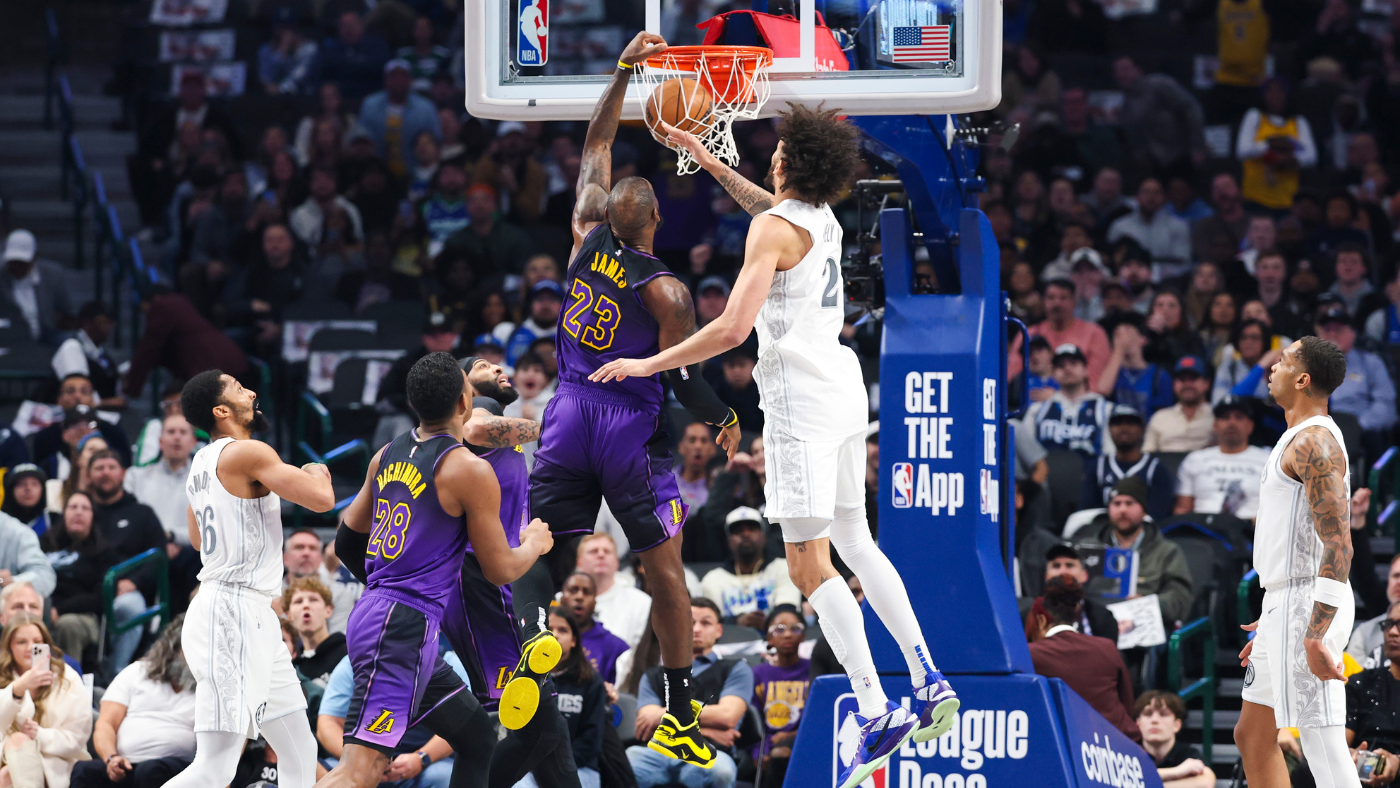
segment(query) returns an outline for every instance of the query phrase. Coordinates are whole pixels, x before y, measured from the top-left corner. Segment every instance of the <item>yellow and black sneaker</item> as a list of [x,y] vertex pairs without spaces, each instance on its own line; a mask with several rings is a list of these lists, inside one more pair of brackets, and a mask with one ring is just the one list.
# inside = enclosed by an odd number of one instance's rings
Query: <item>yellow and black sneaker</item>
[[698,723],[703,704],[695,700],[691,700],[694,718],[692,724],[682,727],[670,712],[664,714],[647,746],[652,750],[685,763],[708,769],[712,767],[716,759],[715,748],[701,735]]
[[499,702],[499,715],[502,726],[511,730],[519,730],[529,723],[539,707],[542,684],[559,662],[562,655],[561,645],[549,630],[537,634],[523,645],[521,658],[504,689]]

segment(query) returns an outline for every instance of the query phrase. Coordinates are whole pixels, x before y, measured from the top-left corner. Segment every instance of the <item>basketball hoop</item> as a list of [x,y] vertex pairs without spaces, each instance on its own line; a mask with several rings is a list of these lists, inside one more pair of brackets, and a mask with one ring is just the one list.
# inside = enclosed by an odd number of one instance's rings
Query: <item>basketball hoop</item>
[[[637,64],[636,75],[645,120],[654,137],[671,148],[659,126],[660,114],[647,111],[649,98],[663,82],[679,77],[693,78],[708,91],[710,106],[707,114],[697,91],[679,90],[675,92],[684,116],[694,128],[687,130],[699,137],[706,149],[731,166],[738,165],[739,158],[731,127],[735,120],[756,119],[769,96],[768,71],[773,61],[773,50],[763,47],[710,45],[706,46],[677,46]],[[696,172],[699,166],[689,152],[683,149],[673,148],[678,154],[678,173],[685,174]]]

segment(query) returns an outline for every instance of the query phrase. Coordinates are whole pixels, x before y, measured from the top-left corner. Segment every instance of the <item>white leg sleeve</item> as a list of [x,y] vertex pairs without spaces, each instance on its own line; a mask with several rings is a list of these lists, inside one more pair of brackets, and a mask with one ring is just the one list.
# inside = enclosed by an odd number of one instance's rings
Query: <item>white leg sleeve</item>
[[279,779],[277,784],[283,788],[312,788],[315,782],[317,745],[304,712],[293,712],[263,723],[261,731],[268,744],[276,754]]
[[197,749],[195,757],[188,767],[165,784],[167,788],[205,788],[229,785],[235,776],[238,763],[247,740],[242,734],[212,731],[208,732],[196,732]]
[[1360,784],[1355,763],[1349,751],[1343,726],[1337,725],[1320,728],[1300,728],[1300,742],[1308,765],[1319,788],[1359,788]]
[[913,613],[905,585],[889,559],[874,542],[871,536],[864,507],[838,507],[831,528],[831,542],[842,559],[858,576],[865,595],[871,606],[898,643],[905,658],[915,687],[923,687],[926,673],[934,670],[918,621]]
[[834,654],[841,663],[851,681],[860,706],[860,715],[869,719],[885,713],[886,698],[873,664],[873,660],[864,629],[864,620],[858,604],[846,582],[838,576],[825,581],[810,595],[809,600],[818,615],[822,629]]

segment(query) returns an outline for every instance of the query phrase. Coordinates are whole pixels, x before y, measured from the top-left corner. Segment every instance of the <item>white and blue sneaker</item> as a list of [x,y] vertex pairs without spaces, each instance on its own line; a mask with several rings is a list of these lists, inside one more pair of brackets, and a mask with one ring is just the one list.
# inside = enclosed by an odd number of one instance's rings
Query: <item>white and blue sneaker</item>
[[859,741],[848,766],[839,779],[837,788],[854,788],[862,783],[891,757],[918,728],[918,717],[900,705],[887,701],[886,713],[873,719],[868,720],[853,712],[854,719],[860,727]]
[[913,736],[914,743],[925,742],[941,736],[952,728],[960,702],[954,691],[941,672],[933,671],[928,674],[925,686],[915,692],[912,711],[918,717],[918,730]]

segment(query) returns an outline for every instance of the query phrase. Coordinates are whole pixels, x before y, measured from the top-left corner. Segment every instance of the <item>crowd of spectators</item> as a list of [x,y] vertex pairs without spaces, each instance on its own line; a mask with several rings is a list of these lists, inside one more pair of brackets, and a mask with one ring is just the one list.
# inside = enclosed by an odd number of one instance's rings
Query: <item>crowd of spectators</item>
[[[100,579],[111,567],[153,549],[164,552],[176,612],[197,592],[198,557],[188,543],[182,490],[192,454],[205,440],[179,413],[179,381],[216,366],[258,387],[286,429],[302,387],[337,398],[353,385],[360,435],[376,448],[412,424],[402,381],[415,360],[436,350],[503,363],[520,395],[506,415],[540,419],[557,385],[555,353],[584,123],[486,121],[463,113],[461,5],[429,0],[329,3],[229,0],[253,46],[243,99],[211,97],[211,76],[180,68],[164,100],[138,95],[130,183],[163,280],[141,295],[142,328],[127,359],[111,348],[116,316],[103,302],[73,303],[61,268],[25,227],[5,227],[0,306],[52,355],[52,375],[0,439],[4,492],[0,515],[0,679],[32,691],[34,710],[19,709],[0,691],[0,725],[12,781],[38,769],[49,786],[158,785],[190,758],[191,679],[179,656],[179,618],[158,634],[145,625],[114,632],[157,600],[157,571],[149,565],[119,579],[109,610]],[[1007,149],[994,129],[977,168],[1011,311],[1030,325],[1029,364],[1011,344],[1008,394],[1034,403],[1016,429],[1016,587],[1037,671],[1062,677],[1151,755],[1169,786],[1211,785],[1211,767],[1179,739],[1186,707],[1162,688],[1160,649],[1112,647],[1133,626],[1107,609],[1120,595],[1093,561],[1113,549],[1135,553],[1138,596],[1155,596],[1165,630],[1212,611],[1172,527],[1201,521],[1244,546],[1258,505],[1260,474],[1283,418],[1265,399],[1268,370],[1291,341],[1314,332],[1345,351],[1349,374],[1330,402],[1358,470],[1394,445],[1400,332],[1399,65],[1400,16],[1337,0],[1293,6],[1221,0],[1125,15],[1094,0],[1025,0],[1007,4],[1002,104],[971,124],[1023,131]],[[730,461],[715,453],[713,430],[668,407],[678,486],[690,510],[683,546],[693,603],[696,693],[710,701],[701,725],[723,756],[704,784],[781,779],[812,676],[839,671],[810,610],[787,576],[780,533],[764,517],[763,427],[751,340],[703,369],[746,433],[743,450]],[[657,785],[694,778],[636,746],[659,716],[656,646],[644,573],[605,507],[549,622],[567,651],[555,679],[585,785]],[[741,260],[750,217],[707,175],[677,176],[675,159],[640,129],[621,127],[612,155],[612,180],[636,174],[651,180],[663,218],[654,251],[691,290],[701,325],[722,314]],[[304,680],[324,765],[334,765],[351,688],[343,628],[362,589],[314,529],[295,529],[285,539],[284,637]],[[1349,684],[1349,730],[1391,761],[1400,741],[1390,656],[1400,641],[1384,603],[1400,601],[1400,568],[1388,587],[1358,579],[1366,614],[1348,651],[1365,672]],[[308,369],[308,320],[373,321],[378,341],[361,377],[343,383],[334,364]],[[444,742],[411,730],[386,779],[405,786],[446,785],[452,754]],[[1146,18],[1180,39],[1212,30],[1219,29],[1197,69],[1134,42]],[[771,120],[737,126],[741,174],[761,183],[778,142]],[[842,333],[876,386],[880,322],[853,325]],[[94,672],[105,690],[96,724],[83,715],[74,671]],[[877,528],[878,429],[872,405],[866,506]],[[276,753],[258,746],[245,753],[244,785],[276,773]],[[635,731],[616,731],[607,710],[621,692],[638,699]],[[682,36],[699,5],[664,3],[663,25]],[[52,671],[30,671],[27,644],[44,641],[55,649]],[[850,245],[858,234],[850,201],[834,206]],[[1365,490],[1353,507],[1358,544],[1365,541]],[[291,114],[244,111],[273,102]]]

